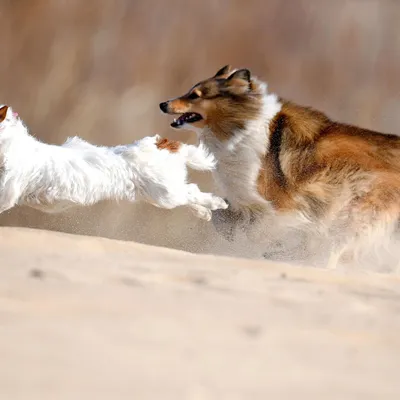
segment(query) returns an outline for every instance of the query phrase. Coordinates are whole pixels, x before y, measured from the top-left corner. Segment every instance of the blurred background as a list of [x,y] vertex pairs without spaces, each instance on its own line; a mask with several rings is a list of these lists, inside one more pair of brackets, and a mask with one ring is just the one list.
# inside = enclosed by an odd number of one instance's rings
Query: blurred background
[[[270,90],[299,103],[316,107],[336,119],[374,129],[395,133],[400,132],[400,2],[388,0],[300,0],[292,1],[270,0],[140,0],[0,0],[0,36],[2,40],[0,63],[0,103],[11,104],[20,114],[35,135],[46,142],[61,144],[68,136],[76,135],[98,144],[113,145],[127,142],[156,133],[194,143],[193,134],[181,132],[177,134],[169,128],[170,118],[160,114],[158,102],[182,93],[195,83],[213,74],[225,64],[248,68],[268,82]],[[33,227],[136,241],[198,252],[227,252],[226,243],[217,244],[212,238],[212,225],[196,220],[188,210],[163,211],[145,204],[118,204],[106,202],[90,208],[72,210],[59,216],[51,216],[26,208],[17,208],[0,216],[0,225]],[[209,174],[193,174],[192,178],[204,189],[213,190]]]

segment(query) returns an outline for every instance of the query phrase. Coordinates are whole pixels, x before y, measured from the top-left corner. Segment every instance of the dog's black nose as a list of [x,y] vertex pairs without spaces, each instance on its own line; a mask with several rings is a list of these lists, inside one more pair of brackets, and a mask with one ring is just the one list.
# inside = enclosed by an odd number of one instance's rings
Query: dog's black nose
[[168,109],[168,102],[163,102],[159,104],[159,106],[162,112],[163,111],[165,113],[167,113]]

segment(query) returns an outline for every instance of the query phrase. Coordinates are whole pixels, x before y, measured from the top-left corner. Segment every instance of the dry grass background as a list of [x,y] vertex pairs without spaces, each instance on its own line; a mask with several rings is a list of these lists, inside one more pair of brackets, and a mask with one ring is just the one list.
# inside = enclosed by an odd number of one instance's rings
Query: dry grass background
[[[193,83],[211,74],[226,63],[248,68],[269,82],[270,89],[290,99],[322,109],[335,118],[383,131],[400,132],[400,36],[398,28],[400,17],[400,2],[388,0],[299,0],[291,1],[269,0],[141,0],[0,0],[0,33],[1,41],[0,74],[0,102],[12,104],[35,134],[44,141],[61,144],[68,136],[77,135],[94,142],[109,145],[126,142],[157,132],[168,136],[193,141],[193,137],[185,133],[176,134],[169,129],[169,119],[159,113],[158,102],[183,92]],[[211,240],[211,226],[196,220],[185,210],[166,212],[144,205],[106,203],[56,216],[50,216],[22,207],[0,216],[0,225],[25,226],[125,239],[195,251],[215,251],[215,242]],[[192,175],[205,188],[211,189],[212,185],[208,175]]]

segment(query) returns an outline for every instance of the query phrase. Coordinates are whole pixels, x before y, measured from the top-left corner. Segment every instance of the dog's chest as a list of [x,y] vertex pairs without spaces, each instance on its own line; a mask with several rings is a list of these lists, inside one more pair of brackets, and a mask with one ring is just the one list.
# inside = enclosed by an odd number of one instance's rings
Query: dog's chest
[[262,158],[266,151],[267,147],[267,139],[264,120],[249,124],[248,129],[235,132],[229,140],[222,143],[214,138],[216,136],[211,133],[205,134],[204,137],[206,144],[214,155],[217,160],[217,167],[214,173],[214,179],[225,197],[229,200],[230,204],[235,207],[246,206],[258,204],[266,204],[266,200],[261,197],[257,189],[257,182],[262,163]]
[[231,203],[233,205],[247,205],[264,201],[258,193],[256,184],[261,165],[260,158],[253,152],[246,149],[241,151],[225,154],[220,154],[217,156],[218,162],[217,168],[214,172],[214,178],[219,188]]

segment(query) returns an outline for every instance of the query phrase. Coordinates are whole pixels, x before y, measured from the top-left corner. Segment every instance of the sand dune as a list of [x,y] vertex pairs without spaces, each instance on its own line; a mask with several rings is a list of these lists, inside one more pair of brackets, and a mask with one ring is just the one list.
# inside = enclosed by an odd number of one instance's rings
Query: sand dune
[[[356,272],[347,274],[316,269],[289,267],[266,262],[199,255],[136,244],[132,241],[196,252],[251,256],[258,253],[245,244],[233,247],[214,235],[211,224],[196,220],[185,210],[164,211],[145,204],[101,204],[52,216],[22,207],[0,215],[0,225],[30,227],[127,240],[131,243],[18,228],[0,228],[0,358],[0,400],[172,399],[177,400],[230,399],[384,400],[400,398],[399,370],[400,364],[400,277]],[[0,101],[14,106],[37,137],[49,143],[61,143],[74,134],[95,143],[109,145],[124,143],[155,133],[191,142],[195,137],[169,130],[169,119],[159,112],[158,103],[182,92],[227,63],[248,68],[267,81],[272,91],[302,104],[314,106],[337,119],[381,131],[399,133],[400,86],[399,2],[349,0],[345,2],[302,0],[288,4],[279,0],[182,1],[80,0],[59,1],[43,0],[27,1],[3,0],[0,14],[2,46]],[[196,173],[192,177],[205,190],[214,190],[209,175]]]
[[0,305],[1,309],[0,344],[0,398],[9,400],[18,399],[253,399],[398,399],[400,395],[398,376],[400,364],[400,278],[395,276],[359,273],[346,274],[318,269],[298,268],[264,262],[193,254],[132,243],[23,228],[0,228]]

